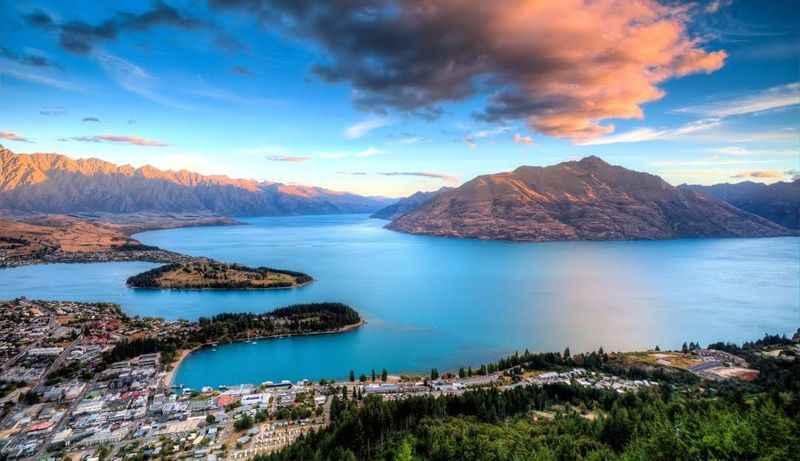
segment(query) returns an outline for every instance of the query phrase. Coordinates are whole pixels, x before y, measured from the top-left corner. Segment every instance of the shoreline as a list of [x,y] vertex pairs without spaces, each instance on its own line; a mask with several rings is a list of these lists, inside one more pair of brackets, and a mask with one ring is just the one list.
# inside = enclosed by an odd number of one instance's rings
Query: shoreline
[[165,374],[163,382],[166,388],[170,388],[173,386],[175,377],[180,366],[191,354],[207,347],[214,347],[217,345],[227,345],[242,342],[271,340],[292,337],[314,336],[345,333],[356,330],[367,324],[366,320],[362,319],[358,322],[333,330],[328,330],[303,333],[290,333],[273,335],[259,336],[248,338],[239,338],[224,342],[215,342],[202,344],[190,349],[181,349],[177,358],[172,364],[172,369]]

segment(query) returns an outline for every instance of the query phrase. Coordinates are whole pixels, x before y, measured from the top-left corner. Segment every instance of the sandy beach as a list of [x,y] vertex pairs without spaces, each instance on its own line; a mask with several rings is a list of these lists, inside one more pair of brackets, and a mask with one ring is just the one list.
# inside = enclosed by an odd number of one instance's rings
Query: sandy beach
[[192,352],[197,349],[184,349],[179,351],[176,361],[172,363],[172,367],[164,376],[163,381],[163,385],[168,388],[171,387],[175,374],[177,370],[181,364],[188,356]]

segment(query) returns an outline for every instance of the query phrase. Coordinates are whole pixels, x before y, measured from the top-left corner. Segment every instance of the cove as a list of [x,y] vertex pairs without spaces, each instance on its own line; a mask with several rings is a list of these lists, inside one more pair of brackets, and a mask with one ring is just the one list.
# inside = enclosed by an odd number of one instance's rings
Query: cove
[[131,315],[194,319],[228,311],[265,311],[297,302],[340,301],[354,306],[368,322],[363,328],[343,334],[236,343],[199,351],[189,356],[178,370],[175,382],[192,387],[249,382],[345,377],[351,368],[358,374],[386,368],[393,373],[449,369],[486,362],[517,350],[590,350],[602,346],[607,350],[677,347],[683,342],[743,341],[762,336],[765,332],[791,334],[800,324],[800,238],[679,240],[667,241],[521,243],[466,240],[407,235],[382,229],[386,222],[361,215],[252,218],[243,226],[174,229],[137,234],[143,243],[189,254],[253,266],[263,265],[301,271],[315,277],[315,282],[300,289],[267,291],[161,291],[128,289],[124,283],[127,277],[156,266],[148,263],[64,264],[21,267],[0,271],[0,298],[22,297],[117,302]]

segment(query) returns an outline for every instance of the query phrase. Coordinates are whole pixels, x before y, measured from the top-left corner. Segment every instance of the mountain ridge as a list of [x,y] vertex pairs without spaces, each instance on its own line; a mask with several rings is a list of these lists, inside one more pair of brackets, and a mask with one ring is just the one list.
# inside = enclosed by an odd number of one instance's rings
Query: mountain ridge
[[751,181],[745,181],[737,183],[724,183],[708,186],[683,184],[677,187],[706,194],[729,203],[739,208],[768,219],[788,228],[795,229],[800,229],[800,178],[789,181],[782,181],[774,183],[768,185]]
[[395,199],[365,196],[310,186],[289,185],[275,182],[231,178],[223,175],[204,175],[186,170],[161,170],[149,165],[137,168],[130,165],[119,165],[99,159],[73,159],[63,155],[50,153],[16,154],[0,145],[0,208],[52,213],[97,212],[129,213],[146,211],[169,212],[210,212],[227,216],[244,216],[343,213],[369,213],[391,204]]
[[372,218],[392,220],[423,205],[436,196],[441,193],[452,189],[452,187],[444,186],[437,190],[433,191],[419,191],[409,196],[405,197],[390,205],[377,211],[371,215]]
[[658,176],[610,165],[595,155],[576,161],[564,162],[548,167],[522,166],[508,172],[479,176],[454,189],[437,195],[425,204],[394,219],[387,227],[392,230],[426,235],[522,241],[663,239],[691,237],[756,237],[792,235],[791,231],[777,224],[709,196],[675,188]]

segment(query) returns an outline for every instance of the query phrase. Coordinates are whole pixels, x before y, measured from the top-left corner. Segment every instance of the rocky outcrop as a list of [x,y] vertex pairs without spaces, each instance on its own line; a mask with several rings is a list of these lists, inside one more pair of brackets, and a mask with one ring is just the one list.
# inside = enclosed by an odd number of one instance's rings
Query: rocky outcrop
[[197,213],[204,212],[228,216],[347,213],[369,213],[391,204],[393,200],[380,197],[367,197],[320,188],[230,178],[225,176],[207,176],[187,171],[164,171],[148,166],[134,168],[128,165],[120,166],[97,159],[75,159],[55,154],[16,154],[0,146],[0,208],[51,213],[104,212],[116,213],[157,212]]
[[372,218],[392,220],[406,213],[416,209],[425,204],[441,193],[453,189],[450,187],[443,187],[436,191],[424,192],[420,191],[400,200],[393,204],[379,210],[371,215]]
[[765,237],[786,235],[792,233],[782,226],[706,195],[673,187],[657,176],[611,165],[592,155],[579,161],[564,162],[550,167],[523,166],[511,172],[480,176],[453,190],[441,193],[426,204],[395,219],[387,227],[391,229],[410,233],[442,236],[529,241],[662,239],[708,237]]
[[785,227],[793,229],[800,229],[800,178],[790,182],[777,182],[770,185],[748,181],[732,184],[726,183],[709,186],[693,185],[681,185],[680,188],[706,194],[729,203],[741,209],[768,219]]

